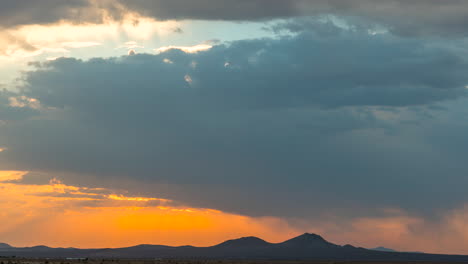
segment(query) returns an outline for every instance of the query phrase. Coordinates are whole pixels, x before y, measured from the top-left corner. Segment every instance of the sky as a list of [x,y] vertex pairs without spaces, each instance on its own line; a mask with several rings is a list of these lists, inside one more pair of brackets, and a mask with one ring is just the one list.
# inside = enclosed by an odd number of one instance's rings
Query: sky
[[381,246],[403,251],[468,254],[468,164],[466,160],[468,153],[468,2],[461,0],[434,1],[430,0],[135,0],[17,0],[0,2],[0,223],[0,241],[16,246],[40,245],[89,248],[152,244],[208,246],[243,236],[257,236],[271,242],[279,242],[306,232],[319,234],[331,242],[371,248]]

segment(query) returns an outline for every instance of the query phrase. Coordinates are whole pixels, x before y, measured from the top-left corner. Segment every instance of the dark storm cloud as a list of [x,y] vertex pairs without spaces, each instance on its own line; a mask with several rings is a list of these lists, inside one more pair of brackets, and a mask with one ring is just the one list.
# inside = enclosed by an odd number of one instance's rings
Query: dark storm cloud
[[219,1],[213,0],[202,0],[192,1],[180,0],[170,1],[158,0],[154,1],[140,0],[119,0],[117,1],[131,10],[135,10],[145,15],[155,17],[161,19],[192,19],[215,20],[262,20],[298,16],[300,12],[298,4],[304,3],[306,1],[286,0],[247,0],[233,1],[223,0]]
[[[36,70],[25,73],[22,95],[39,100],[44,108],[51,109],[40,118],[11,123],[1,127],[0,146],[8,148],[0,156],[2,169],[16,169],[80,175],[95,175],[97,179],[130,180],[144,183],[138,192],[152,197],[161,197],[190,202],[194,205],[250,214],[294,216],[319,212],[324,209],[359,206],[412,208],[421,211],[457,203],[467,198],[464,189],[468,168],[463,161],[445,153],[443,133],[425,136],[424,132],[443,127],[443,122],[437,119],[437,111],[429,110],[427,106],[465,97],[468,66],[464,57],[457,55],[463,43],[455,43],[449,47],[416,39],[399,38],[387,34],[374,36],[362,31],[344,31],[327,24],[318,34],[305,31],[294,37],[240,41],[214,47],[208,51],[190,55],[174,49],[157,55],[145,54],[87,61],[65,58],[39,65]],[[449,190],[450,194],[444,197],[433,194]],[[439,175],[449,175],[451,181]]]
[[106,0],[102,1],[80,0],[63,1],[59,0],[18,0],[14,1],[3,1],[0,5],[0,25],[4,27],[27,24],[48,23],[65,20],[77,23],[88,22],[102,22],[104,17],[120,20],[129,12],[134,12],[160,20],[177,19],[217,20],[240,21],[263,21],[281,18],[289,18],[301,16],[334,15],[344,18],[361,18],[372,24],[379,24],[400,35],[424,35],[467,36],[466,28],[468,24],[468,2],[463,0],[346,0],[240,0],[236,1],[226,0],[174,0],[170,1],[162,0]]
[[[406,106],[427,104],[465,95],[468,82],[466,77],[467,61],[452,48],[417,40],[407,40],[386,35],[373,35],[359,31],[347,31],[330,27],[330,35],[321,35],[305,32],[295,37],[284,37],[277,40],[271,39],[240,41],[213,47],[210,51],[197,54],[187,54],[176,49],[156,56],[146,55],[107,59],[94,59],[88,62],[72,59],[61,59],[47,64],[26,76],[28,83],[28,95],[52,107],[69,107],[106,114],[108,107],[120,108],[121,104],[154,111],[153,107],[169,107],[174,99],[182,108],[196,108],[200,110],[230,110],[313,107],[372,106]],[[119,93],[126,100],[120,103],[103,95]],[[96,76],[107,85],[97,89]],[[67,83],[66,87],[49,85],[51,81],[55,83]],[[120,75],[127,80],[123,84]],[[150,97],[140,98],[148,93]],[[168,58],[171,64],[163,60]],[[147,102],[141,105],[137,102]]]
[[444,1],[432,0],[316,0],[242,0],[238,1],[222,0],[200,0],[196,1],[178,0],[171,1],[159,0],[118,0],[131,10],[136,10],[142,14],[160,19],[197,19],[220,20],[248,20],[252,21],[303,16],[328,14],[347,17],[360,17],[387,27],[394,32],[404,35],[434,34],[441,35],[466,35],[468,4],[465,0],[448,0]]
[[0,2],[0,25],[4,27],[32,24],[46,24],[56,22],[62,20],[67,20],[79,23],[82,22],[95,22],[102,21],[100,15],[98,15],[96,7],[92,8],[90,1],[86,0],[18,0],[10,1],[6,0]]

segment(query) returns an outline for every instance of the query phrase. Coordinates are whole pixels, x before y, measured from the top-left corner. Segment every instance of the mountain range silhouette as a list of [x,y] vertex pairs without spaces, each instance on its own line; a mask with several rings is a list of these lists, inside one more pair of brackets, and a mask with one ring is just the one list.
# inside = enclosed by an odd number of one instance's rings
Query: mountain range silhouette
[[372,261],[425,261],[468,262],[468,256],[458,255],[427,254],[423,253],[391,252],[367,249],[350,245],[341,246],[329,242],[317,234],[307,233],[280,243],[271,243],[256,237],[245,237],[226,241],[217,245],[208,247],[181,246],[175,247],[160,245],[150,245],[146,244],[123,248],[84,249],[70,248],[52,248],[44,246],[28,247],[12,247],[7,244],[0,244],[0,256],[34,257],[45,258],[131,258],[142,259],[149,258],[220,259],[264,259],[271,260],[275,259],[302,260],[349,260]]

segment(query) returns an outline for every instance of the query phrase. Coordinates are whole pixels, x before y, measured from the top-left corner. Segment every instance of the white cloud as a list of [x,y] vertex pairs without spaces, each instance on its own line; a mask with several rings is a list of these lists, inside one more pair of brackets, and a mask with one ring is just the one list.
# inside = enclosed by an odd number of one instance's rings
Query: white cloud
[[193,82],[193,80],[191,76],[190,75],[186,75],[185,74],[184,79],[187,83],[192,84]]
[[202,51],[206,51],[212,48],[212,45],[206,44],[197,44],[199,45],[189,46],[167,46],[161,47],[154,50],[158,53],[163,53],[173,49],[177,49],[185,52],[186,53],[197,53]]
[[127,42],[126,42],[118,47],[117,48],[117,49],[126,48],[124,49],[129,49],[144,48],[144,46],[138,44],[138,42],[134,41],[129,41]]
[[75,41],[71,42],[64,42],[60,44],[64,47],[73,48],[82,48],[89,47],[98,46],[102,45],[102,43],[94,42],[86,42]]

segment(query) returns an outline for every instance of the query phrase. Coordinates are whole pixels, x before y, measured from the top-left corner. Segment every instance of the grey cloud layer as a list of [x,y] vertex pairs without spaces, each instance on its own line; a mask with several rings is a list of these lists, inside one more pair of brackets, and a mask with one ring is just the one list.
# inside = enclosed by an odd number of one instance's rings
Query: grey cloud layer
[[[101,110],[105,107],[118,107],[120,103],[142,107],[167,107],[174,99],[183,108],[194,108],[202,110],[230,110],[315,107],[334,107],[360,105],[373,106],[404,106],[425,104],[466,95],[467,75],[468,62],[453,49],[418,40],[407,40],[386,35],[372,35],[358,31],[352,32],[329,28],[330,35],[321,35],[305,32],[296,37],[285,37],[278,40],[274,39],[243,41],[213,47],[210,51],[192,55],[176,50],[155,56],[142,55],[110,59],[95,59],[87,62],[71,59],[64,59],[51,63],[26,76],[29,84],[28,95],[54,107],[66,106],[83,110]],[[127,95],[125,102],[116,102],[110,97],[103,104],[104,94],[116,94]],[[96,90],[96,83],[84,84],[92,81],[97,74],[108,84]],[[128,86],[136,86],[130,91],[116,75],[123,75]],[[56,87],[50,84],[51,80],[55,83],[68,82],[67,87]],[[99,95],[95,98],[84,98],[88,95]],[[142,94],[151,95],[147,98],[140,98]],[[192,83],[185,81],[189,75]],[[148,103],[139,105],[140,101]]]
[[[457,55],[463,44],[457,48],[387,35],[372,36],[364,32],[328,28],[328,35],[304,32],[294,37],[242,41],[216,46],[206,52],[188,54],[175,50],[157,55],[146,54],[85,61],[64,58],[49,62],[26,74],[22,94],[39,99],[45,109],[39,118],[18,117],[13,123],[16,112],[2,112],[1,118],[10,120],[0,126],[0,147],[8,148],[0,156],[1,169],[14,169],[93,176],[99,179],[126,179],[144,183],[139,192],[190,202],[195,205],[251,214],[293,216],[318,213],[323,209],[347,207],[344,202],[377,208],[386,206],[410,208],[422,212],[463,202],[467,197],[464,189],[468,168],[459,154],[449,146],[466,144],[463,135],[468,126],[458,125],[457,136],[444,131],[445,127],[452,127],[463,118],[444,117],[439,111],[429,110],[428,106],[465,96],[468,80],[466,59]],[[13,95],[2,93],[0,107],[9,111],[36,111],[8,106],[8,98]],[[441,192],[448,194],[443,197],[433,194]]]
[[402,34],[445,34],[449,35],[456,34],[466,35],[466,26],[468,22],[466,15],[468,11],[468,2],[461,0],[449,0],[445,1],[429,0],[326,0],[243,0],[237,1],[221,0],[205,0],[191,1],[181,0],[169,1],[159,0],[155,1],[149,0],[118,0],[127,7],[146,15],[162,19],[202,19],[225,20],[261,20],[299,16],[327,14],[365,18],[388,27],[395,32]]
[[8,27],[17,25],[36,24],[44,24],[56,22],[62,20],[69,20],[77,22],[87,22],[92,21],[96,22],[100,20],[92,8],[92,6],[88,0],[69,0],[65,1],[61,0],[17,0],[13,1],[2,1],[0,4],[0,26]]
[[161,0],[107,0],[103,1],[81,0],[62,1],[58,0],[18,0],[16,1],[3,1],[0,5],[0,25],[6,27],[25,24],[48,23],[64,20],[76,22],[102,22],[104,17],[120,19],[128,12],[135,12],[158,19],[184,19],[252,21],[315,15],[335,15],[348,18],[357,17],[385,26],[395,33],[402,35],[425,35],[466,36],[468,2],[461,0],[447,0],[443,1],[433,0],[351,0],[240,0],[236,1],[224,0],[175,0],[171,1]]

